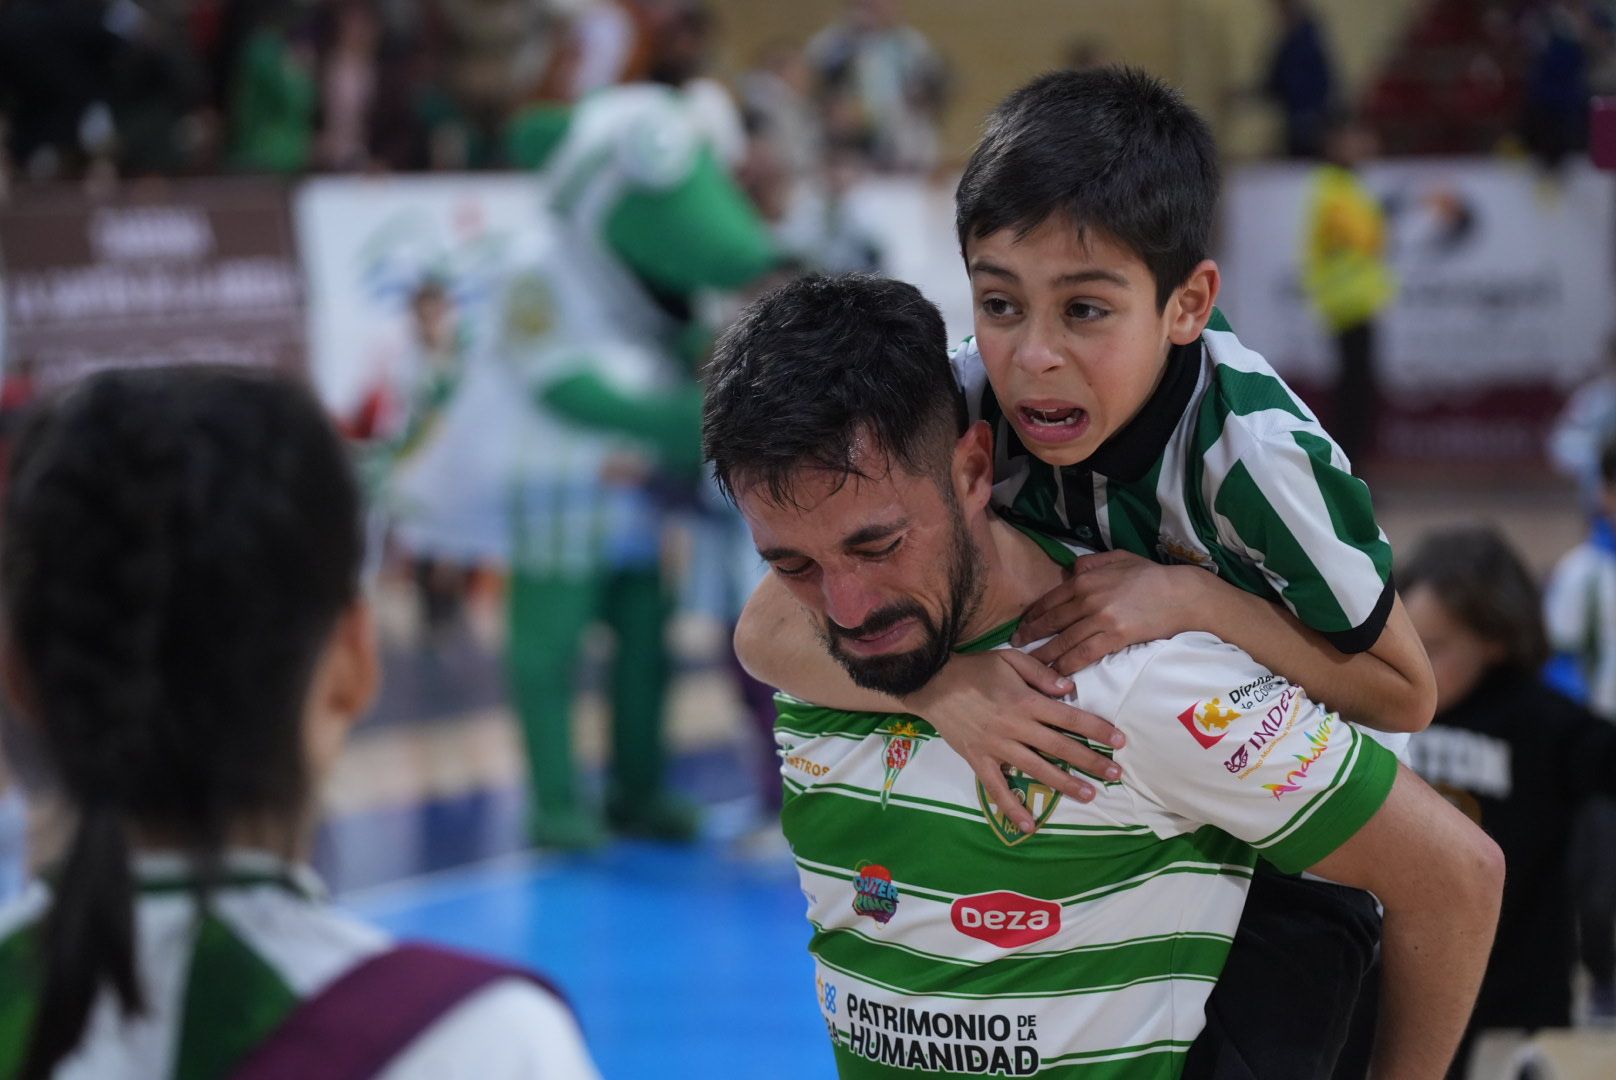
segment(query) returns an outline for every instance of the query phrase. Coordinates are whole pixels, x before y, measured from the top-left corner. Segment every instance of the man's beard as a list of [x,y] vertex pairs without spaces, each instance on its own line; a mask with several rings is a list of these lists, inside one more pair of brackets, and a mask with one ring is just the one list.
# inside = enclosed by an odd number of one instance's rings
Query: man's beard
[[[827,618],[820,634],[827,651],[842,665],[857,686],[902,698],[920,689],[941,669],[979,605],[982,592],[980,552],[965,527],[958,505],[950,498],[953,538],[946,603],[939,623],[914,600],[905,600],[876,610],[858,627],[842,628]],[[859,656],[843,650],[843,640],[872,637],[909,618],[915,619],[924,637],[920,645],[909,651],[872,656]]]

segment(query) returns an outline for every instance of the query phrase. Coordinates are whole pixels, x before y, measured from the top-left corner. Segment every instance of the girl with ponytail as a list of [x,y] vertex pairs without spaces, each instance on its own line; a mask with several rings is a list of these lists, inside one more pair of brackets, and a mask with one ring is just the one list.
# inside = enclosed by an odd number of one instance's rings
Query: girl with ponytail
[[311,843],[313,794],[376,691],[378,667],[371,617],[357,585],[362,549],[359,502],[342,445],[309,393],[288,381],[246,372],[188,368],[105,372],[42,404],[23,430],[11,461],[0,538],[0,664],[25,757],[36,759],[78,819],[66,854],[44,880],[0,912],[0,1078],[392,1077],[595,1076],[574,1021],[556,994],[527,973],[436,950],[399,946],[331,909],[303,860]]

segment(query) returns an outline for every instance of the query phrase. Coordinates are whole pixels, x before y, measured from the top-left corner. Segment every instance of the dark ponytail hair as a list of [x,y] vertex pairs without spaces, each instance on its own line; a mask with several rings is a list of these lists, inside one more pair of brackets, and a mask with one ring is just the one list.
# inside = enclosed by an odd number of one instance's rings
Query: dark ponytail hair
[[179,368],[104,372],[41,404],[24,428],[12,457],[0,543],[5,626],[33,732],[45,761],[80,818],[42,927],[40,1003],[22,1077],[45,1077],[78,1044],[98,989],[109,984],[126,1014],[144,1009],[136,966],[129,826],[191,854],[210,877],[233,825],[243,821],[300,822],[308,799],[301,722],[310,679],[337,617],[356,597],[362,543],[357,494],[343,447],[310,392],[282,378],[236,370]]

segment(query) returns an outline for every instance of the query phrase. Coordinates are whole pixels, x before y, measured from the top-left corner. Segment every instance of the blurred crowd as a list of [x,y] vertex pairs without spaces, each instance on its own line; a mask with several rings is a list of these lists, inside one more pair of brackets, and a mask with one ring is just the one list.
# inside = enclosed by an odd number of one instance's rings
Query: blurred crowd
[[938,161],[937,119],[947,96],[947,69],[921,33],[902,22],[896,0],[857,0],[838,21],[804,43],[776,42],[735,82],[739,104],[706,75],[716,25],[701,0],[8,0],[0,5],[0,113],[6,124],[3,170],[27,181],[87,176],[493,168],[508,164],[503,127],[515,111],[536,102],[571,102],[602,86],[648,80],[683,86],[709,110],[716,132],[736,163],[746,156],[749,133],[768,140],[770,168],[810,169],[823,155],[856,157],[880,169],[927,169]]

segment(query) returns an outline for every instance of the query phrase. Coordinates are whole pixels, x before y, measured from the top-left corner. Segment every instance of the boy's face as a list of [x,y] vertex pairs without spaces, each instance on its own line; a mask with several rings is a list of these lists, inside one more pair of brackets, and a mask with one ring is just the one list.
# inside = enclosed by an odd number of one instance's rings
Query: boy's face
[[1091,229],[1082,234],[1057,214],[1021,238],[1012,227],[967,242],[966,260],[972,286],[976,340],[997,398],[1024,445],[1041,460],[1062,466],[1084,461],[1137,414],[1160,381],[1171,344],[1195,341],[1210,314],[1218,280],[1215,265],[1205,261],[1159,310],[1154,277],[1139,256]]

